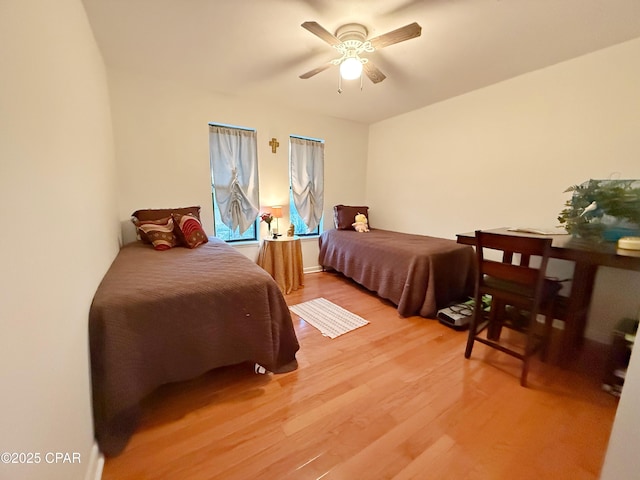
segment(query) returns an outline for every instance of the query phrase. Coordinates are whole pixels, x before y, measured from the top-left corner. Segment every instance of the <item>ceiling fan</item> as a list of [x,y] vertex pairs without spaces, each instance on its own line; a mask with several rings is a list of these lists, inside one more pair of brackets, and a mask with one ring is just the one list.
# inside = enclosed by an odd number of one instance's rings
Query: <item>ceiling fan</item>
[[364,53],[371,53],[384,47],[421,36],[421,26],[415,22],[373,38],[367,39],[368,32],[365,26],[355,23],[346,24],[338,28],[335,35],[331,33],[316,22],[308,21],[300,25],[335,48],[342,56],[332,60],[299,76],[302,79],[307,79],[335,65],[339,65],[341,77],[348,80],[360,77],[363,70],[367,76],[374,84],[383,81],[386,77],[368,58],[360,56]]

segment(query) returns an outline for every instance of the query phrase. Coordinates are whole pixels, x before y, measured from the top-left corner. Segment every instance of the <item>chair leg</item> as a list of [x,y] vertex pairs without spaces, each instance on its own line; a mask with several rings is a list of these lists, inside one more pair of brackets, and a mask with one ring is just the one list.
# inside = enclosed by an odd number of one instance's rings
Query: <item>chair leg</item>
[[465,353],[465,358],[469,359],[471,355],[475,339],[476,326],[475,313],[472,317],[471,324],[470,324]]
[[530,359],[536,350],[536,338],[535,329],[537,321],[537,312],[532,312],[531,311],[527,329],[525,350],[522,361],[523,361],[520,383],[522,387],[527,387],[527,378],[529,370]]
[[477,333],[478,326],[482,324],[480,320],[482,315],[482,306],[478,306],[478,302],[476,302],[473,312],[470,325],[469,330],[465,352],[465,358],[470,358]]
[[499,341],[501,334],[502,328],[502,324],[500,319],[503,315],[506,307],[504,303],[500,301],[496,300],[492,303],[489,318],[489,324],[487,334],[487,338],[494,341]]
[[530,355],[525,355],[525,357],[523,360],[523,364],[521,374],[520,383],[522,387],[527,387],[527,379],[529,368],[529,361]]
[[533,336],[531,332],[528,332],[527,337],[527,343],[525,347],[524,355],[522,360],[523,364],[522,366],[520,382],[521,386],[526,387],[527,385],[527,378],[529,370],[529,362],[532,355],[533,347],[532,340],[533,342]]
[[543,337],[543,342],[541,352],[541,357],[542,361],[546,362],[548,358],[549,346],[550,346],[553,324],[554,319],[552,314],[548,313],[545,317],[545,321]]

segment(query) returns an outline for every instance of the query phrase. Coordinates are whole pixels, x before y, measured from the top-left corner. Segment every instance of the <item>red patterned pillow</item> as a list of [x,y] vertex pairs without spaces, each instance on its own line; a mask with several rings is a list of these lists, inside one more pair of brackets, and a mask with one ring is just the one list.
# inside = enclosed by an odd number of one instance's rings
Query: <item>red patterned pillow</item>
[[[137,226],[138,222],[157,221],[169,217],[173,214],[193,214],[199,221],[200,206],[192,206],[190,207],[186,207],[163,209],[145,209],[137,210],[131,214],[131,221]],[[136,232],[143,243],[151,243],[144,232],[137,227]]]
[[175,223],[175,231],[181,243],[191,249],[208,242],[208,238],[202,227],[201,223],[194,215],[190,214],[183,215],[179,214],[173,214],[173,218]]
[[151,221],[140,221],[135,224],[142,236],[143,233],[156,250],[167,250],[178,245],[178,240],[174,232],[174,221],[172,217],[168,217],[163,219]]

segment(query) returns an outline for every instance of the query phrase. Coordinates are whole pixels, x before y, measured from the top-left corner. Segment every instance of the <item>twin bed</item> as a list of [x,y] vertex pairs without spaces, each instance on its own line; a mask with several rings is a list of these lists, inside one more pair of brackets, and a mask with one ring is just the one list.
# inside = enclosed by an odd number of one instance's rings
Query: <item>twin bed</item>
[[454,240],[375,229],[365,232],[357,232],[353,226],[355,215],[359,213],[368,216],[368,207],[337,205],[334,209],[334,229],[323,232],[319,240],[319,262],[323,269],[337,271],[395,304],[400,316],[418,315],[429,318],[436,318],[437,310],[457,301],[468,299],[473,293],[474,285],[475,255],[472,247],[458,244]]
[[[95,435],[102,452],[111,457],[124,449],[136,426],[142,399],[163,384],[190,379],[218,367],[249,362],[258,364],[274,374],[297,369],[296,354],[299,347],[288,307],[280,290],[269,274],[225,242],[215,238],[199,238],[197,248],[168,247],[174,241],[163,238],[159,243],[160,251],[140,241],[125,245],[120,251],[97,290],[90,310],[89,325]],[[348,211],[342,225],[349,226],[324,232],[320,237],[320,263],[324,268],[337,270],[397,305],[401,316],[420,315],[434,319],[437,309],[470,294],[473,287],[473,249],[450,240],[374,229],[360,234],[351,228],[352,212]],[[168,218],[197,217],[200,208],[190,213],[187,209],[153,211],[147,226],[161,230],[171,223]],[[147,231],[151,240],[157,232]],[[168,213],[170,217],[157,219]]]
[[162,384],[194,378],[214,368],[247,362],[256,363],[275,374],[297,369],[295,354],[299,348],[288,307],[280,290],[269,274],[225,242],[209,237],[208,242],[193,249],[183,247],[160,251],[139,241],[126,245],[122,248],[99,286],[90,309],[89,330],[91,356],[95,436],[102,452],[110,456],[117,455],[126,445],[137,424],[140,401]]
[[334,229],[321,233],[319,260],[323,269],[337,271],[395,304],[400,315],[405,317],[415,315],[435,319],[437,310],[458,301],[467,299],[473,292],[474,253],[471,247],[457,244],[453,240],[374,229],[364,233],[348,230]]

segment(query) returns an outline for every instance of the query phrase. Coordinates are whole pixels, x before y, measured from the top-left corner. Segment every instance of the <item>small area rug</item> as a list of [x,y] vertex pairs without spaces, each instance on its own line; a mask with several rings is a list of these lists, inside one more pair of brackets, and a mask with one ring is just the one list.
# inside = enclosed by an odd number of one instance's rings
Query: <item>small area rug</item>
[[321,297],[306,302],[291,306],[290,310],[299,316],[306,322],[318,329],[324,335],[333,339],[345,333],[363,326],[370,322],[329,301]]

